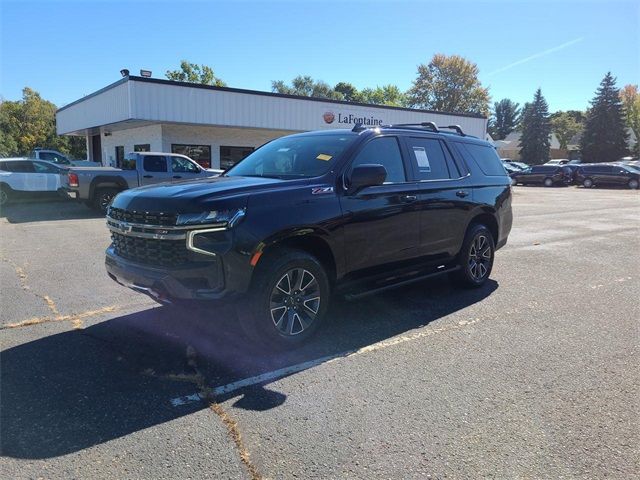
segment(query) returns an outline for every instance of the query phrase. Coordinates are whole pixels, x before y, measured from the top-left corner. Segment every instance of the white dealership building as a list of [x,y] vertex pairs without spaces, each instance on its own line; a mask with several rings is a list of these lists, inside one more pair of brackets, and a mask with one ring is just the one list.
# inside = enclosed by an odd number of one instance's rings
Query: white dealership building
[[117,166],[126,153],[136,151],[157,151],[183,153],[212,168],[225,168],[240,160],[257,147],[274,138],[293,133],[322,129],[351,128],[357,123],[373,126],[400,123],[434,122],[438,125],[458,125],[468,134],[485,139],[487,121],[485,117],[473,115],[455,114],[397,107],[368,105],[356,103],[171,81],[145,77],[127,76],[110,85],[61,108],[56,112],[57,134],[85,136],[89,160],[99,161],[106,165]]

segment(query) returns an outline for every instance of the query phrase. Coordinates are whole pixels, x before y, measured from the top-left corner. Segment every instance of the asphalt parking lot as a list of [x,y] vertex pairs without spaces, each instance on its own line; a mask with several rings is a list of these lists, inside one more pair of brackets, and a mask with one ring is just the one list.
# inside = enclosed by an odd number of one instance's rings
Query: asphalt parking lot
[[1,371],[1,478],[315,478],[637,478],[640,474],[640,193],[627,190],[514,187],[514,226],[508,245],[498,252],[491,282],[478,291],[454,290],[446,279],[433,280],[357,302],[338,301],[331,307],[328,324],[316,339],[301,350],[281,355],[251,351],[240,337],[230,310],[202,306],[189,310],[161,306],[112,282],[103,271],[103,251],[110,241],[103,220],[82,206],[63,202],[17,204],[5,208],[0,217]]

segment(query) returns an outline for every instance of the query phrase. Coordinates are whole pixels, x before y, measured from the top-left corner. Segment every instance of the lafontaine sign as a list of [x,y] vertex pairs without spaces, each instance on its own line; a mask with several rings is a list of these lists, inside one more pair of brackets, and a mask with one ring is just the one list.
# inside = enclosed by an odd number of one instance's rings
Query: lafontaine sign
[[337,113],[337,115],[330,111],[328,111],[323,114],[323,118],[326,124],[330,124],[337,120],[337,124],[361,124],[367,126],[378,126],[383,125],[383,120],[372,116],[361,116],[350,114]]

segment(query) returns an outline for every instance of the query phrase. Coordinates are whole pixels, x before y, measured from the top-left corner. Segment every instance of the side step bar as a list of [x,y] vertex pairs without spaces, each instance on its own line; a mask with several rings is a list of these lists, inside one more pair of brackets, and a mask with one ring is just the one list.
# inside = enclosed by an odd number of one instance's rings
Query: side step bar
[[414,277],[409,279],[364,291],[357,293],[348,294],[344,295],[344,298],[349,301],[356,300],[381,292],[418,282],[429,278],[438,276],[440,275],[454,272],[460,269],[461,266],[457,265],[447,269],[444,269]]

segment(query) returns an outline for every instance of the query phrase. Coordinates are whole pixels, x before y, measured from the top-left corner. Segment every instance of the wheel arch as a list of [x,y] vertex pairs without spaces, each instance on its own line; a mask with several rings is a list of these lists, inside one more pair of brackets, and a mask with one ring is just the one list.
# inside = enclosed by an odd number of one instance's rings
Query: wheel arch
[[289,232],[286,234],[277,236],[261,244],[264,245],[257,251],[261,253],[256,266],[260,264],[262,257],[268,255],[280,248],[288,248],[300,250],[314,256],[323,266],[326,270],[331,284],[335,283],[338,273],[338,267],[335,254],[329,243],[320,232],[314,231],[303,231]]
[[469,221],[465,230],[465,234],[474,225],[478,224],[482,224],[486,225],[490,232],[494,240],[494,243],[497,244],[499,240],[499,225],[496,216],[495,212],[488,209],[485,209],[474,212]]
[[103,188],[114,188],[120,191],[125,190],[129,188],[127,182],[120,177],[116,176],[108,176],[102,175],[94,178],[91,182],[89,189],[89,199],[93,199],[97,191]]

